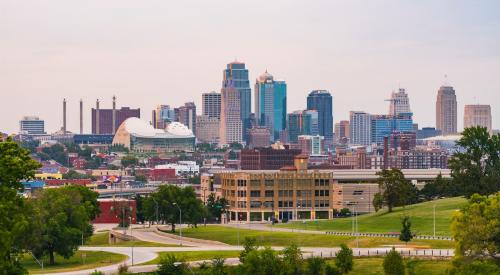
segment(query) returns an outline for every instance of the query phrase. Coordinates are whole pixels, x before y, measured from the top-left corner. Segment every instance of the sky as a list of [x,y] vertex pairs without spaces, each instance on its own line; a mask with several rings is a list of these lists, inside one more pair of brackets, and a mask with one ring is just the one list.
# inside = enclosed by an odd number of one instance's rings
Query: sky
[[10,133],[18,132],[20,118],[26,115],[35,115],[45,120],[47,133],[55,131],[62,127],[62,102],[65,97],[68,102],[68,130],[77,132],[79,128],[79,99],[84,100],[84,131],[90,131],[90,109],[99,97],[102,108],[111,108],[111,97],[116,94],[118,106],[140,107],[142,119],[150,121],[152,109],[158,104],[181,105],[185,102],[195,101],[201,114],[201,93],[221,90],[222,72],[227,63],[237,60],[245,62],[249,70],[252,89],[256,78],[267,69],[275,78],[284,79],[288,85],[288,112],[305,109],[307,94],[313,89],[327,89],[333,94],[334,122],[348,118],[351,110],[375,113],[388,113],[388,99],[392,91],[400,87],[407,89],[415,121],[421,126],[435,126],[435,102],[438,88],[444,84],[452,85],[457,93],[459,130],[463,123],[463,108],[465,104],[491,104],[494,128],[500,129],[500,1],[423,0],[307,1],[282,0],[222,1],[218,0],[142,1],[111,0],[103,1],[40,0],[36,1],[0,0],[0,131]]

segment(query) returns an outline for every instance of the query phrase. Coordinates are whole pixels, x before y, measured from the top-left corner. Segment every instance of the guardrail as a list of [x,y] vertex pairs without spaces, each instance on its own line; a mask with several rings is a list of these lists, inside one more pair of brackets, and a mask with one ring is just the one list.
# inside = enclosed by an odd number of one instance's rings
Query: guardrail
[[[355,234],[357,233],[341,232],[333,232],[327,231],[329,232],[324,232],[328,235],[343,236],[351,236],[370,237],[374,237],[395,238],[399,238],[399,234],[394,234],[372,233],[361,233]],[[427,240],[443,240],[452,241],[453,239],[452,237],[442,236],[438,236],[434,237],[434,236],[421,235],[417,235],[413,237],[414,239]]]

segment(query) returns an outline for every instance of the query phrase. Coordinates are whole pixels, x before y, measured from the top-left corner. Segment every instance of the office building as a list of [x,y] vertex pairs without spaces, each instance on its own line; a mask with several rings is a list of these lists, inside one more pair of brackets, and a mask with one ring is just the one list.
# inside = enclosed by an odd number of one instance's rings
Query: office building
[[417,139],[424,139],[432,137],[434,137],[442,135],[442,132],[433,127],[423,127],[423,128],[417,131]]
[[259,76],[256,81],[255,88],[255,111],[258,125],[270,129],[271,135],[273,141],[279,139],[280,134],[286,127],[286,117],[287,113],[286,104],[286,83],[283,81],[274,80],[273,76],[266,71],[266,72]]
[[44,127],[44,120],[41,120],[39,117],[35,116],[25,116],[19,121],[20,129],[20,134],[35,135],[42,135],[46,134]]
[[389,139],[389,143],[390,149],[397,150],[403,150],[407,151],[415,149],[416,145],[416,133],[412,131],[410,132],[402,132],[394,131],[390,134]]
[[319,118],[317,110],[299,110],[301,111],[296,111],[288,115],[288,124],[287,128],[288,132],[288,138],[290,143],[298,143],[298,135],[319,135]]
[[277,170],[288,166],[293,165],[295,157],[301,153],[300,149],[289,149],[289,147],[278,148],[268,147],[263,148],[245,149],[241,150],[240,158],[241,164],[241,170]]
[[252,149],[252,148],[267,147],[270,145],[271,133],[268,127],[255,127],[253,128],[248,130],[249,132],[249,136],[248,147]]
[[350,128],[350,143],[354,145],[363,145],[367,146],[372,144],[371,135],[371,115],[367,113],[358,111],[350,111],[350,120],[349,124]]
[[203,93],[202,96],[202,115],[207,116],[211,118],[215,118],[220,119],[221,105],[221,93],[218,93],[213,91],[209,93]]
[[115,97],[113,97],[113,109],[101,109],[99,105],[100,103],[98,99],[96,102],[96,108],[91,108],[91,114],[92,134],[114,134],[115,130],[127,119],[133,117],[140,118],[140,109],[133,109],[129,107],[123,107],[119,109],[116,109],[115,101]]
[[396,132],[413,132],[413,122],[411,114],[402,114],[398,116],[378,115],[371,115],[371,142],[376,144],[380,146],[384,144],[384,138],[390,137],[391,133]]
[[194,134],[196,131],[196,105],[192,102],[187,102],[182,106],[177,109],[177,121],[183,124],[189,128]]
[[338,144],[346,144],[349,142],[350,136],[350,122],[351,121],[343,120],[338,123],[335,124],[335,142]]
[[164,129],[156,129],[147,122],[134,117],[130,117],[121,124],[113,138],[113,145],[120,144],[129,149],[130,151],[144,153],[164,153],[180,151],[194,151],[195,143],[195,137],[191,130],[181,123],[177,122],[172,122]]
[[333,119],[332,98],[331,94],[325,90],[315,90],[310,93],[307,98],[307,110],[316,110],[318,113],[318,121],[319,135],[324,136],[325,138],[325,143],[328,147],[333,144]]
[[226,87],[222,89],[221,96],[221,106],[219,136],[221,145],[228,145],[232,143],[242,143],[243,139],[243,123],[241,117],[240,110],[241,106],[240,101],[240,92],[236,88],[232,87]]
[[441,86],[438,92],[436,103],[436,129],[441,131],[443,135],[452,135],[457,133],[457,101],[455,91],[452,86]]
[[409,100],[408,94],[406,93],[405,89],[399,87],[398,92],[392,92],[391,97],[389,100],[390,101],[389,114],[389,115],[396,116],[403,114],[411,113],[410,105]]
[[[251,112],[251,91],[248,73],[248,71],[245,67],[245,63],[236,61],[233,62],[229,63],[223,73],[223,77],[221,101],[221,112],[232,112],[227,108],[234,108],[227,105],[225,107],[223,102],[225,97],[227,103],[229,99],[228,97],[235,98],[237,97],[231,94],[235,90],[238,94],[238,103],[239,105],[238,110],[243,129],[240,131],[244,140],[247,141],[247,130],[251,128],[250,116]],[[231,128],[235,125],[233,125],[228,128]],[[223,137],[221,136],[221,142]],[[233,140],[236,140],[234,136]]]
[[298,137],[298,141],[299,147],[303,155],[304,154],[310,156],[317,156],[324,155],[325,151],[324,144],[324,137],[318,135],[314,136],[310,135],[301,135]]
[[465,105],[464,110],[464,128],[474,127],[475,126],[479,126],[487,128],[488,132],[492,133],[492,126],[491,105]]
[[153,112],[152,123],[153,121],[153,127],[159,129],[165,129],[166,126],[170,123],[177,120],[175,116],[175,113],[174,109],[169,106],[171,105],[158,105],[154,111]]
[[220,122],[217,117],[210,117],[206,115],[202,115],[197,117],[196,124],[196,132],[195,134],[198,141],[204,143],[218,143],[219,139],[219,132]]

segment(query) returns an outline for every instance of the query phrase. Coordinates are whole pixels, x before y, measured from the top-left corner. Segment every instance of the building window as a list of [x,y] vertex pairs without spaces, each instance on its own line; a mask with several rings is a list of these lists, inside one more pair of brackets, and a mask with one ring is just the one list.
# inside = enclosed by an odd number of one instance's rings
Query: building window
[[261,194],[260,190],[254,190],[250,192],[250,196],[253,197],[260,197],[260,192]]
[[274,191],[270,190],[266,190],[265,193],[265,197],[274,197]]

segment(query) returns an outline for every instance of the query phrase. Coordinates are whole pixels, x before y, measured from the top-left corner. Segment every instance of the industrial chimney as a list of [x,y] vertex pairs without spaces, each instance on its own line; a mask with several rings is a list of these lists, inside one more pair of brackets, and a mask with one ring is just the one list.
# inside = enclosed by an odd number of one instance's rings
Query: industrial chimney
[[116,96],[113,96],[112,101],[112,134],[115,134],[116,128]]
[[63,125],[62,130],[64,134],[65,134],[67,130],[66,125],[66,100],[64,97],[63,102]]
[[80,114],[79,119],[80,117],[79,123],[80,121],[80,134],[83,134],[83,103],[82,99],[80,99],[80,103],[79,108]]
[[100,125],[99,108],[99,99],[97,99],[96,102],[96,134],[100,134]]

